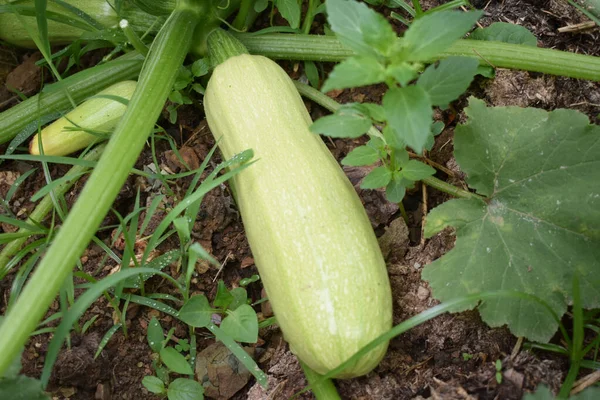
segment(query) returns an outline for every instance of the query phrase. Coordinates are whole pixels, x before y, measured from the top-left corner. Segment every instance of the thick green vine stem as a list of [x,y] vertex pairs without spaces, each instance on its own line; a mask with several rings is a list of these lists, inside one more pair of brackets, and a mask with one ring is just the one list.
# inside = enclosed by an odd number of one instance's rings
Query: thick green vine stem
[[317,400],[342,400],[332,380],[330,379],[322,379],[322,376],[311,369],[307,365],[300,361],[303,371],[308,382],[314,395]]
[[178,1],[177,8],[169,17],[154,41],[141,73],[137,88],[131,99],[127,110],[112,136],[100,160],[48,251],[12,308],[8,310],[4,323],[0,327],[0,377],[5,372],[45,313],[110,208],[142,149],[162,109],[189,48],[199,16],[203,11],[201,1]]
[[232,57],[243,54],[248,54],[248,51],[242,43],[232,35],[221,29],[219,27],[209,34],[208,39],[208,53],[213,67],[215,67]]
[[[498,42],[474,40],[459,40],[437,58],[442,58],[450,56],[465,56],[477,58],[482,65],[491,65],[496,67],[525,70],[596,81],[600,81],[600,57],[584,55],[561,51],[529,46]],[[307,60],[318,61],[330,61],[339,62],[354,54],[351,50],[341,44],[337,38],[331,36],[276,34],[255,35],[244,33],[235,35],[246,47],[251,54],[260,54],[275,59]]]
[[[29,237],[21,237],[6,244],[0,253],[0,279],[2,279],[10,269],[7,267],[12,256],[16,254],[27,240]],[[65,175],[65,177],[72,177],[58,185],[53,190],[54,196],[63,196],[73,185],[89,168],[87,165],[74,165]],[[48,193],[37,205],[33,212],[28,216],[27,222],[33,224],[40,224],[50,212],[53,207],[52,193]],[[97,146],[87,153],[82,159],[86,161],[97,161],[106,146],[105,143]],[[18,232],[25,232],[26,228],[21,228]]]
[[43,116],[53,112],[62,112],[68,109],[71,105],[67,95],[67,90],[75,102],[80,102],[113,84],[122,80],[135,79],[138,75],[142,67],[143,56],[136,52],[131,52],[105,64],[82,71],[64,79],[60,82],[52,85],[40,93],[1,113],[0,118],[0,144],[10,141],[29,124]]

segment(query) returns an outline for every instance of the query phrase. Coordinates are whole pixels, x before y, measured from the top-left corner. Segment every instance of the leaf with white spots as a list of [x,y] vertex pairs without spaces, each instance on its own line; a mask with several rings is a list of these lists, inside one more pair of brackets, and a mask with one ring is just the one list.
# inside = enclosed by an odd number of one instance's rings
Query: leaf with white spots
[[[432,210],[427,219],[426,235],[430,237],[449,226],[456,228],[457,239],[454,249],[425,268],[422,275],[430,284],[436,297],[443,301],[469,293],[500,290],[510,290],[528,293],[544,300],[560,317],[572,301],[573,274],[579,274],[581,297],[584,308],[600,308],[600,171],[600,126],[590,125],[587,116],[573,110],[558,110],[551,112],[530,108],[507,107],[487,108],[481,100],[471,99],[466,112],[469,118],[467,124],[457,127],[454,140],[456,161],[468,176],[468,185],[485,197],[485,201],[460,199],[447,202]],[[507,325],[514,334],[538,341],[548,341],[557,330],[557,323],[543,306],[533,301],[504,298],[485,301],[479,309],[484,320],[492,326]]]

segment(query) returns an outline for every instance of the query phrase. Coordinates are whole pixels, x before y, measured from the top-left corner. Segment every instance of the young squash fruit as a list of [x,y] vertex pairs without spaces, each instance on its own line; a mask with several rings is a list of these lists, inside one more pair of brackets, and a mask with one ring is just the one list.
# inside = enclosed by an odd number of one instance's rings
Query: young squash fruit
[[[206,89],[204,103],[208,124],[225,159],[251,147],[254,151],[256,162],[233,178],[232,184],[254,259],[279,325],[293,352],[314,371],[323,374],[345,361],[366,344],[391,328],[392,320],[392,301],[386,266],[370,223],[358,195],[340,167],[319,136],[309,132],[311,119],[300,96],[285,71],[267,57],[242,54],[227,59],[216,67]],[[373,350],[336,378],[349,378],[369,373],[379,362],[387,350],[387,343]],[[213,35],[226,35],[217,30]]]
[[40,155],[39,140],[41,134],[44,154],[55,156],[67,155],[82,149],[93,143],[101,140],[100,136],[81,130],[77,130],[78,127],[89,130],[110,133],[115,127],[127,109],[126,105],[115,99],[101,96],[117,96],[125,100],[130,100],[138,82],[128,80],[117,83],[98,93],[97,97],[87,100],[65,115],[43,129],[40,134],[36,134],[30,142],[29,148],[30,154]]
[[[78,10],[92,17],[102,28],[116,28],[122,18],[128,19],[138,32],[143,33],[148,30],[155,31],[156,27],[151,26],[156,19],[128,1],[123,1],[118,15],[113,6],[106,0],[69,0],[67,5],[63,6],[52,1],[48,2],[46,8],[48,41],[53,45],[69,44],[80,38],[84,32],[96,32],[94,28],[79,15]],[[24,26],[23,22],[29,25],[29,29],[39,35],[36,19],[35,0],[9,0],[8,5],[4,7],[4,11],[0,9],[0,39],[16,46],[35,49],[37,46],[29,34],[29,30]],[[21,14],[19,18],[15,13]],[[173,3],[170,0],[167,4]]]

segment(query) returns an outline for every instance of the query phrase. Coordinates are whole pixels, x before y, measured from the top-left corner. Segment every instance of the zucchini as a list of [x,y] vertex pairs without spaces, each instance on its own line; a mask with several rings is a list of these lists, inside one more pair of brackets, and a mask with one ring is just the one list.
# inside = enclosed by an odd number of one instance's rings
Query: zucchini
[[[319,137],[308,130],[312,121],[292,81],[283,69],[269,59],[261,56],[242,54],[228,58],[216,67],[206,89],[204,105],[209,126],[225,159],[249,148],[253,149],[257,161],[231,180],[254,259],[279,325],[293,352],[314,371],[323,374],[345,361],[366,344],[391,328],[392,320],[392,301],[386,266],[370,223],[360,199],[335,159]],[[376,366],[385,354],[387,347],[386,342],[369,353],[336,378],[349,378],[366,374]]]
[[[30,154],[39,155],[39,136],[41,135],[44,155],[63,156],[82,149],[93,143],[103,139],[102,134],[106,135],[110,134],[125,112],[127,107],[122,101],[128,101],[132,96],[137,84],[135,81],[123,81],[109,87],[78,106],[76,108],[43,129],[40,134],[36,134],[31,141],[29,147]],[[115,96],[121,98],[120,102]],[[87,133],[90,131],[96,134]]]
[[[46,10],[48,38],[51,45],[58,45],[69,44],[78,39],[86,32],[94,32],[99,29],[112,28],[118,28],[119,21],[123,18],[130,20],[130,24],[136,31],[143,32],[151,28],[156,19],[128,2],[123,2],[119,16],[107,0],[68,0],[65,8],[54,2],[48,2]],[[20,47],[31,48],[36,48],[36,44],[31,38],[28,31],[23,25],[22,20],[26,22],[33,31],[38,33],[34,0],[12,0],[6,5],[0,5],[0,40]],[[74,10],[66,7],[74,7],[94,19],[98,26],[92,26]],[[14,12],[21,14],[21,19],[17,16]],[[158,28],[153,26],[153,30]]]

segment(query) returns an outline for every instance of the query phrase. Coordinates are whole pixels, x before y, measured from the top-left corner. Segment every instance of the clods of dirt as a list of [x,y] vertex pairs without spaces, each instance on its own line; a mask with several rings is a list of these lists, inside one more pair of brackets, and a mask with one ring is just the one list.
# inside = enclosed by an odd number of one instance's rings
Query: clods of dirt
[[[195,372],[197,381],[203,384],[205,391],[205,395],[218,400],[228,400],[247,384],[252,375],[231,352],[221,342],[217,342],[200,351],[197,356]],[[252,356],[254,352],[253,348],[248,347],[244,349]]]

